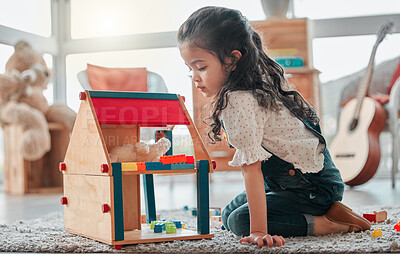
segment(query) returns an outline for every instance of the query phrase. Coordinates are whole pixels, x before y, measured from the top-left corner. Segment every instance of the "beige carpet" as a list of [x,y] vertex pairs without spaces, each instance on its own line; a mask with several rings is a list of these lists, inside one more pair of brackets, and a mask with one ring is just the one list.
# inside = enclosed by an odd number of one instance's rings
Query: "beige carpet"
[[[287,238],[284,246],[280,248],[276,247],[270,248],[264,247],[260,249],[255,246],[239,244],[238,240],[232,233],[215,228],[210,229],[215,236],[212,240],[197,240],[131,245],[126,245],[120,250],[114,250],[111,246],[65,232],[63,226],[63,216],[59,213],[47,215],[38,219],[26,221],[19,221],[10,225],[0,224],[0,252],[104,252],[161,253],[285,253],[400,253],[400,233],[393,229],[394,225],[400,221],[400,207],[362,207],[354,210],[360,213],[371,213],[375,210],[387,210],[389,219],[383,223],[373,224],[372,229],[380,228],[383,233],[383,237],[375,238],[370,236],[371,232],[339,234],[320,237],[307,237]],[[182,220],[185,224],[194,229],[196,224],[196,218],[190,215],[190,211],[160,211],[161,216],[171,220],[176,219]]]

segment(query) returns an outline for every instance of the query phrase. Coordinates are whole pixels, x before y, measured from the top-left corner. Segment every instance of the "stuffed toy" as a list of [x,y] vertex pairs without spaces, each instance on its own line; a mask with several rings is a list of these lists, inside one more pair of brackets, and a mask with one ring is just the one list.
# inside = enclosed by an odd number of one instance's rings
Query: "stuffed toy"
[[75,121],[76,114],[73,110],[62,104],[56,104],[49,106],[47,101],[43,93],[51,79],[51,73],[46,64],[42,56],[32,48],[30,44],[24,41],[16,42],[14,47],[15,51],[6,63],[5,74],[0,75],[0,123],[2,126],[10,124],[21,125],[23,132],[20,140],[19,148],[25,160],[36,160],[42,158],[44,154],[50,150],[51,144],[48,122],[55,122],[63,124],[71,132]]
[[111,162],[150,162],[159,161],[160,156],[162,156],[171,148],[171,143],[168,139],[163,137],[154,144],[147,144],[143,142],[139,142],[134,145],[128,144],[114,147],[110,152]]

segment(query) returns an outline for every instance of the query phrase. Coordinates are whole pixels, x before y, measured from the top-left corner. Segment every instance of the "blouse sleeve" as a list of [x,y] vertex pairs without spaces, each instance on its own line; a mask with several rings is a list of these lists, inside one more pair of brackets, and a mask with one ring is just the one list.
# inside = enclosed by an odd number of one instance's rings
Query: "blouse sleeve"
[[250,165],[258,161],[268,160],[267,159],[273,156],[262,147],[262,142],[264,131],[264,123],[267,117],[265,111],[260,112],[261,109],[256,100],[252,95],[246,92],[234,92],[229,95],[227,107],[223,110],[221,115],[225,131],[227,135],[228,141],[236,150],[232,161],[229,162],[229,165],[234,166]]

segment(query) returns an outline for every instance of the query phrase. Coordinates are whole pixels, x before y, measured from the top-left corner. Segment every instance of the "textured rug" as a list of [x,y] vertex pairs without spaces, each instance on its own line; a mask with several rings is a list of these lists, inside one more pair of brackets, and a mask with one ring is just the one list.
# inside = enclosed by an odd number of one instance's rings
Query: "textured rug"
[[[400,221],[400,207],[364,207],[353,210],[360,213],[372,213],[373,211],[384,210],[388,211],[388,219],[382,223],[373,223],[372,229],[381,228],[383,235],[378,238],[370,237],[372,230],[359,233],[352,233],[329,235],[318,237],[305,237],[287,238],[284,247],[264,247],[260,249],[256,246],[239,244],[239,239],[230,232],[224,231],[216,227],[211,227],[211,233],[216,234],[212,240],[196,240],[130,245],[126,245],[120,250],[114,250],[111,246],[86,238],[64,232],[63,214],[59,213],[50,214],[36,220],[18,221],[10,225],[0,224],[0,252],[102,252],[161,253],[285,253],[400,253],[400,232],[396,232],[393,226]],[[177,219],[182,220],[188,228],[195,229],[196,218],[190,215],[191,211],[160,211],[161,216],[172,220]]]

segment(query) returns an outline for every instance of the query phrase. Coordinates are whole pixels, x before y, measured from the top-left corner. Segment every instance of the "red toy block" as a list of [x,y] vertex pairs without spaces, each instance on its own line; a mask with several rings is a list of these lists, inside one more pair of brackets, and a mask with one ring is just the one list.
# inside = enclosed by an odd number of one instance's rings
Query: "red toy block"
[[397,232],[400,232],[400,222],[398,223],[394,226],[394,230],[395,228]]
[[183,153],[182,155],[177,155],[165,156],[161,156],[160,158],[160,162],[162,162],[162,164],[169,164],[182,163],[186,163],[186,157]]
[[102,164],[101,167],[101,172],[104,173],[108,173],[108,169],[109,171],[108,166],[107,164]]
[[189,164],[194,164],[194,157],[192,156],[186,156],[186,163]]
[[67,205],[68,203],[68,201],[66,197],[61,197],[61,199],[60,200],[62,205]]
[[118,250],[122,249],[123,247],[123,245],[114,245],[113,249]]
[[65,171],[66,169],[66,164],[64,162],[60,162],[59,165],[59,170],[61,171]]
[[369,221],[372,222],[376,222],[376,214],[363,214],[363,217]]
[[79,95],[79,99],[81,100],[85,100],[86,98],[86,93],[84,92],[80,92]]
[[216,161],[212,160],[213,169],[216,169]]
[[110,208],[108,204],[102,204],[102,212],[104,213],[108,213],[110,210]]
[[137,162],[137,167],[138,171],[146,171],[146,166],[145,162]]

